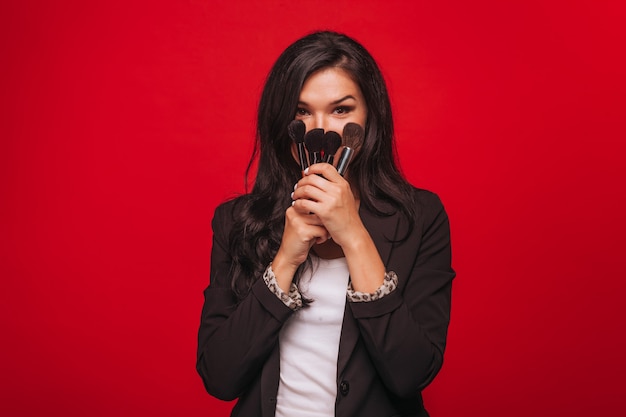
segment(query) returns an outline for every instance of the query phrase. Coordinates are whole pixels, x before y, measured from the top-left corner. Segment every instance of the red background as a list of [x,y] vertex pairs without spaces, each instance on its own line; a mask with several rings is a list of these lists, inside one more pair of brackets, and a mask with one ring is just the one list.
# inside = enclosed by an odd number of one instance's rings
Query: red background
[[227,416],[231,405],[207,396],[195,371],[196,334],[204,289],[208,282],[212,211],[219,202],[243,190],[243,173],[252,145],[255,109],[265,76],[276,57],[292,41],[315,28],[342,30],[363,43],[380,63],[392,96],[402,165],[411,182],[440,194],[451,217],[456,282],[446,362],[440,375],[424,394],[432,416],[623,416],[626,368],[623,318],[625,229],[624,151],[626,115],[625,8],[622,1],[317,1],[313,2],[151,1],[7,1],[0,6],[1,83],[0,168],[0,379],[0,414],[8,416],[54,415],[75,416]]

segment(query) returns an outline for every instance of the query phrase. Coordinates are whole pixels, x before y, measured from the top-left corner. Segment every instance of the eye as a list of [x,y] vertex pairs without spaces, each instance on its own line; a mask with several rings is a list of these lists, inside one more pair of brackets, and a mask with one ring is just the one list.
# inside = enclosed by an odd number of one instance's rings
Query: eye
[[301,108],[297,108],[296,112],[296,116],[306,116],[310,114],[307,109]]
[[352,107],[348,106],[337,106],[339,107],[335,108],[334,113],[337,114],[341,115],[346,114],[352,111],[353,109]]

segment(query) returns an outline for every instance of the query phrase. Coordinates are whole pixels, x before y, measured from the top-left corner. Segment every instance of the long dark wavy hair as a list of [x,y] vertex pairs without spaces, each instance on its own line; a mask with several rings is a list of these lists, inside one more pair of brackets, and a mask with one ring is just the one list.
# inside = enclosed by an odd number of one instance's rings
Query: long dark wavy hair
[[[361,205],[381,216],[391,215],[390,206],[406,215],[409,226],[408,234],[414,226],[416,216],[411,187],[397,167],[391,107],[385,83],[377,64],[363,46],[349,37],[335,32],[324,31],[310,34],[296,41],[281,54],[268,75],[258,108],[257,135],[255,145],[246,173],[247,178],[258,159],[257,171],[252,191],[236,199],[233,210],[234,224],[230,234],[229,248],[232,256],[231,273],[233,290],[239,299],[245,297],[253,283],[260,277],[277,252],[284,228],[285,212],[291,203],[290,194],[301,175],[300,167],[292,155],[292,141],[288,135],[287,126],[295,118],[300,92],[307,78],[317,71],[330,67],[338,67],[346,71],[360,88],[367,105],[365,137],[349,168],[349,181],[359,196]],[[302,265],[296,275],[296,283],[302,270]]]

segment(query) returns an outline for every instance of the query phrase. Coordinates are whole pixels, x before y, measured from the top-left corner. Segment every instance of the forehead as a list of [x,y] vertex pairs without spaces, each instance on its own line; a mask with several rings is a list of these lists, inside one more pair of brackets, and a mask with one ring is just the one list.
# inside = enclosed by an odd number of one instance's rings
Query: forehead
[[300,93],[301,100],[307,97],[324,97],[348,95],[361,96],[360,89],[349,73],[341,68],[335,67],[328,67],[317,71],[308,77],[304,84]]

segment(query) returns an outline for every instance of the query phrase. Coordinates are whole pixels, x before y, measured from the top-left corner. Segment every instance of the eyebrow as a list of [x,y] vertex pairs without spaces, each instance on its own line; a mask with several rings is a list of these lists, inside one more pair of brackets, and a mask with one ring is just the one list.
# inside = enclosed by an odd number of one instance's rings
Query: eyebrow
[[[356,100],[356,98],[352,95],[347,95],[343,97],[330,103],[331,105],[335,105],[340,103],[348,99],[351,99]],[[299,100],[301,101],[298,101],[298,104],[307,105],[307,103],[303,101]]]

